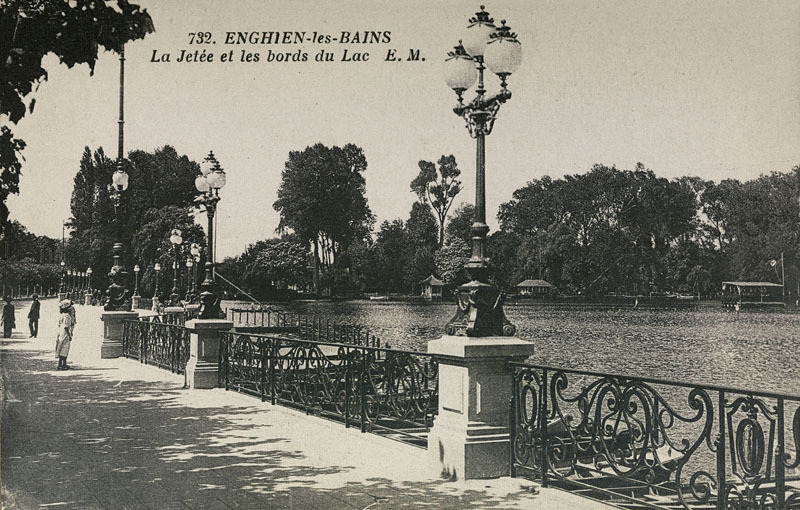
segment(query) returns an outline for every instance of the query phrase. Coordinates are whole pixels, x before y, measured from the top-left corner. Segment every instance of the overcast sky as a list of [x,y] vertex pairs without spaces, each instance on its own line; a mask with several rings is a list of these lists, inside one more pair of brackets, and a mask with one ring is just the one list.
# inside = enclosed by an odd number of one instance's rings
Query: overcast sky
[[[461,119],[452,113],[456,96],[445,86],[440,65],[479,5],[456,1],[284,1],[138,0],[152,16],[157,32],[126,47],[125,148],[150,150],[168,144],[199,162],[211,148],[229,175],[219,208],[218,247],[220,257],[240,253],[248,244],[273,235],[279,218],[272,207],[288,153],[318,142],[330,145],[357,144],[364,149],[369,166],[366,174],[368,202],[379,221],[407,217],[415,196],[408,190],[420,159],[435,160],[442,154],[456,155],[465,189],[457,201],[474,200],[475,146]],[[487,214],[494,229],[497,207],[530,179],[586,172],[596,162],[631,170],[640,161],[663,177],[750,178],[772,171],[787,171],[800,163],[800,1],[586,1],[486,2],[494,20],[506,19],[523,45],[523,66],[509,79],[513,97],[500,111],[493,133],[487,138]],[[116,156],[119,66],[116,54],[104,53],[91,77],[87,66],[68,69],[52,57],[45,60],[50,79],[36,92],[36,110],[14,129],[27,142],[20,195],[9,199],[10,214],[35,233],[60,237],[62,221],[68,218],[72,182],[85,146]],[[379,44],[304,43],[291,45],[224,45],[227,31],[302,31],[341,37],[341,32],[390,31],[391,42]],[[176,63],[180,50],[204,49],[216,55],[212,63]],[[267,63],[267,51],[308,53],[309,62]],[[424,62],[386,62],[389,48],[405,58],[410,49],[419,49]],[[189,44],[189,32],[211,32],[216,45]],[[344,50],[370,53],[368,62],[340,62]],[[335,53],[337,62],[314,63],[313,56],[322,49]],[[261,53],[259,62],[238,63],[241,51]],[[151,63],[153,51],[172,54],[170,63]],[[219,62],[220,55],[233,50],[235,62]]]

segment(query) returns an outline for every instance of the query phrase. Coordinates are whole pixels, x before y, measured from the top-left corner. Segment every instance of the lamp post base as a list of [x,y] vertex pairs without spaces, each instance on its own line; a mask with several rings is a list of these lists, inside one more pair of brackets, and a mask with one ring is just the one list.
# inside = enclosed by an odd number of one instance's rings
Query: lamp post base
[[446,336],[428,343],[428,350],[439,362],[439,411],[428,436],[428,457],[431,468],[451,478],[462,479],[491,478],[509,475],[509,434],[508,403],[510,399],[510,376],[506,369],[508,361],[522,361],[534,353],[534,344],[516,338],[506,337],[473,338],[462,336]]
[[217,388],[219,384],[219,352],[222,333],[232,330],[233,325],[232,321],[213,319],[195,319],[186,322],[186,327],[191,330],[190,337],[190,359],[186,366],[187,382],[190,388],[203,389]]
[[457,308],[456,313],[446,325],[445,329],[446,335],[477,337],[510,337],[515,334],[516,328],[506,317],[503,310],[503,303],[506,295],[493,286],[477,280],[473,280],[459,287],[456,293]]
[[133,311],[110,311],[102,314],[101,319],[104,324],[104,331],[103,342],[101,346],[101,358],[115,358],[123,355],[123,343],[124,321],[138,319],[138,313]]

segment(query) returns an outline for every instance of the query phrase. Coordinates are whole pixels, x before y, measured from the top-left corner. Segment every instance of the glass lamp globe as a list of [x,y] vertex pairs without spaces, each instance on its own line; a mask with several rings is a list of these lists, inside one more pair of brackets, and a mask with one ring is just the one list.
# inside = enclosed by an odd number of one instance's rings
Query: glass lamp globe
[[483,57],[486,46],[490,39],[491,34],[496,30],[492,20],[484,9],[483,5],[480,10],[474,17],[469,20],[470,24],[464,35],[462,43],[467,53],[473,57]]
[[172,230],[170,238],[170,242],[175,245],[179,245],[183,243],[182,235],[181,231],[178,229],[174,229]]
[[127,173],[119,167],[112,175],[112,181],[115,189],[119,190],[124,191],[128,188],[129,182],[129,177]]
[[200,251],[200,246],[196,243],[192,243],[192,244],[190,248],[190,253],[195,257],[199,255]]
[[450,54],[449,58],[445,60],[444,68],[445,74],[445,80],[449,88],[456,90],[465,90],[470,88],[476,81],[478,76],[478,72],[475,66],[475,62],[467,55],[462,45],[455,46],[455,51]]
[[159,270],[160,272],[161,268],[160,263],[156,263],[154,266],[154,270],[158,272]]
[[93,272],[93,271],[91,267],[89,267],[86,272],[89,277]]
[[186,263],[186,267],[189,268],[193,267],[193,262],[192,258],[187,258]]
[[489,70],[501,76],[511,74],[517,70],[522,60],[522,48],[521,44],[503,21],[502,26],[497,29],[497,34],[487,46],[484,55],[484,60]]
[[133,269],[136,273],[140,272],[140,270],[141,270],[139,265],[137,265],[139,264],[135,265]]
[[62,261],[61,260],[60,265],[62,268],[63,269],[65,265],[65,263],[66,262]]
[[208,192],[210,188],[206,175],[199,175],[195,180],[195,186],[198,191],[204,193]]
[[210,184],[211,187],[218,190],[224,187],[226,183],[226,175],[224,171],[220,166],[210,175],[214,175],[214,180]]

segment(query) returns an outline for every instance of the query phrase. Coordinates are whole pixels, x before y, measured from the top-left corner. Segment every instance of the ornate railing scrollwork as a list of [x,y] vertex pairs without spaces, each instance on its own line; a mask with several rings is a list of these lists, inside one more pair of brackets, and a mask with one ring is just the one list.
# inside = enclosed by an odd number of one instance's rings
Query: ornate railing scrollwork
[[[513,363],[513,392],[510,415],[512,436],[511,472],[528,474],[547,484],[580,488],[624,504],[626,500],[639,505],[670,508],[769,509],[800,508],[800,461],[785,453],[800,448],[800,397],[597,373]],[[787,431],[784,426],[784,415],[793,416]]]
[[183,373],[189,358],[189,330],[182,326],[164,323],[160,316],[152,316],[124,322],[123,339],[123,355],[128,358],[137,359],[143,363],[155,366],[178,373]]
[[300,408],[308,412],[342,420],[346,426],[358,424],[363,431],[390,432],[417,444],[423,444],[438,407],[438,366],[431,356],[424,353],[342,344],[280,338],[252,334],[228,333],[223,335],[221,349],[221,382],[226,388],[261,396],[266,400]]

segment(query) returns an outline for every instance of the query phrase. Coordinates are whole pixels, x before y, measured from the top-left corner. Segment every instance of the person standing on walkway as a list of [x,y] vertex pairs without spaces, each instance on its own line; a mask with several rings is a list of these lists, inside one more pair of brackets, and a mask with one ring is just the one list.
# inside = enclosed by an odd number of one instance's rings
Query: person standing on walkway
[[40,316],[40,302],[37,294],[33,294],[32,298],[33,300],[30,307],[28,314],[30,333],[30,337],[35,338],[38,336],[38,323]]
[[16,325],[15,322],[15,307],[11,303],[12,299],[9,295],[4,298],[6,304],[3,309],[2,317],[3,335],[5,338],[9,338],[11,336],[12,332]]
[[55,352],[58,362],[57,370],[65,370],[69,368],[67,364],[67,358],[70,349],[72,338],[72,333],[74,326],[74,322],[69,310],[72,305],[70,300],[66,299],[59,303],[60,310],[59,323],[59,330],[56,343]]

